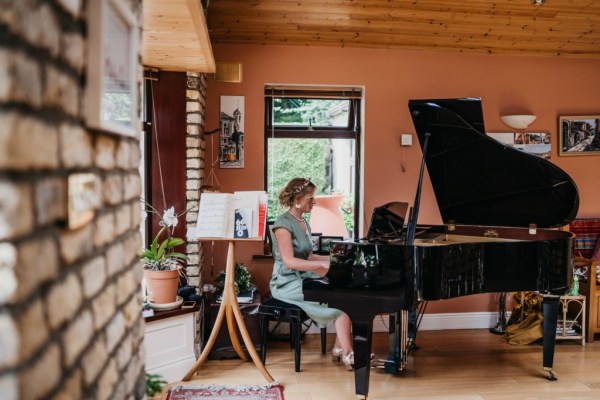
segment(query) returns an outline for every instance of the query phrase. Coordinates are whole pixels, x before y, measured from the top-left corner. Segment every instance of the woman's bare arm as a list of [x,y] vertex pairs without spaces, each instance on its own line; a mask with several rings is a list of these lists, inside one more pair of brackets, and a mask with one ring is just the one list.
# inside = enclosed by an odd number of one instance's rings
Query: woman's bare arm
[[311,271],[316,273],[321,276],[326,275],[329,269],[329,263],[328,259],[321,256],[311,255],[308,261],[294,256],[291,233],[287,230],[282,228],[278,228],[273,232],[276,236],[280,255],[285,266],[289,269],[301,271]]

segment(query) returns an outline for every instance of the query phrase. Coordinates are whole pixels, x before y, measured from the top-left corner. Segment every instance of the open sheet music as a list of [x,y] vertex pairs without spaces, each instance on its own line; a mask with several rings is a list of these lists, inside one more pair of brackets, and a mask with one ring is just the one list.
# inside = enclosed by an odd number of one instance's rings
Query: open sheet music
[[232,193],[214,193],[208,192],[201,195],[196,228],[188,230],[188,239],[193,239],[210,237],[221,238],[251,238],[263,236],[266,223],[267,196],[265,191],[240,191]]

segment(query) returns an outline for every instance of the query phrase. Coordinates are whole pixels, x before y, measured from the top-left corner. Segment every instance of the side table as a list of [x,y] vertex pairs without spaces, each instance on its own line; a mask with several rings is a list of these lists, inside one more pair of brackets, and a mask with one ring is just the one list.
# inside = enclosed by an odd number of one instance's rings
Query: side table
[[[581,295],[564,295],[560,297],[561,310],[562,312],[559,316],[556,338],[558,340],[580,340],[583,347],[585,344],[585,329],[586,323],[585,319],[586,297]],[[576,327],[577,323],[581,326]]]
[[[256,290],[251,303],[239,303],[240,310],[249,335],[256,350],[260,349],[260,322],[258,312],[261,302],[260,292]],[[220,327],[218,335],[208,356],[208,360],[219,359],[230,359],[238,357],[230,339],[229,330],[229,326],[225,324]],[[206,309],[205,314],[205,333],[204,342],[208,341],[208,336],[214,328],[214,324],[220,307],[220,303],[215,302],[214,299]]]

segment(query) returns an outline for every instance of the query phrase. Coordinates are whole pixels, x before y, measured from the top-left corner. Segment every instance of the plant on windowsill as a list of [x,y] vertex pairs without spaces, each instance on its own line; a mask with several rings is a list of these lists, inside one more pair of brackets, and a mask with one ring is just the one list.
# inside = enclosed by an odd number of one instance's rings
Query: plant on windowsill
[[151,303],[158,304],[166,304],[175,303],[177,299],[177,291],[180,275],[183,276],[182,271],[182,262],[186,261],[188,258],[185,254],[174,251],[174,248],[185,243],[183,239],[179,238],[173,236],[174,230],[178,223],[178,218],[186,212],[175,213],[174,207],[167,209],[162,216],[155,208],[146,203],[146,211],[158,215],[160,219],[160,224],[161,228],[153,240],[149,247],[144,249],[140,255],[146,281],[148,294]]

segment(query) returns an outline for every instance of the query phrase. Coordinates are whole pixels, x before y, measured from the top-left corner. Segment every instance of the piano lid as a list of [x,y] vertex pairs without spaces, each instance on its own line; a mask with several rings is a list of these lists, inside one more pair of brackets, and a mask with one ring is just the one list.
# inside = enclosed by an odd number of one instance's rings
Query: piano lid
[[550,162],[500,143],[485,134],[481,101],[477,98],[458,99],[410,100],[409,107],[419,141],[423,148],[426,132],[431,133],[426,156],[426,165],[444,222],[465,225],[480,225],[526,227],[535,223],[539,228],[564,226],[575,218],[579,204],[578,190],[572,179],[562,170]]

